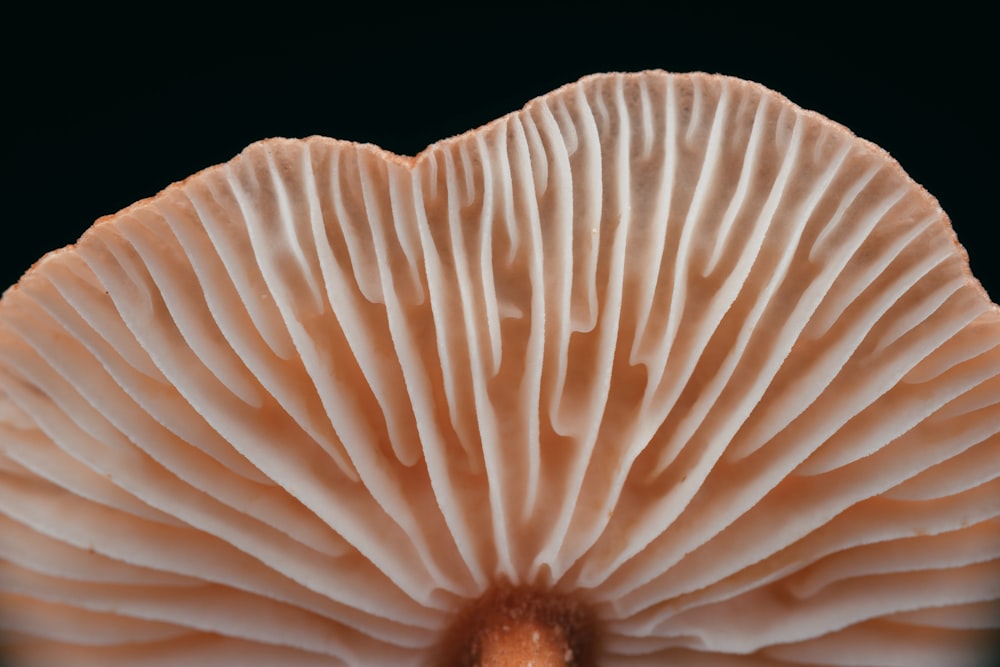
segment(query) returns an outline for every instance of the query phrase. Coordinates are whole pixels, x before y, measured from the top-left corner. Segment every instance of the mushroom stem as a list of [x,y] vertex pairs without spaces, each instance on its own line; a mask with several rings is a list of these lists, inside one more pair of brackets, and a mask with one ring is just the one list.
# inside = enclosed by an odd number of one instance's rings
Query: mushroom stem
[[489,592],[467,609],[449,635],[445,659],[441,664],[451,667],[588,667],[592,664],[594,634],[589,614],[577,601],[550,592],[526,588],[502,587]]
[[551,625],[534,618],[513,618],[504,614],[499,614],[481,629],[475,649],[474,663],[476,667],[523,667],[528,664],[537,667],[567,667],[576,664],[573,651],[569,644],[565,629],[560,625]]

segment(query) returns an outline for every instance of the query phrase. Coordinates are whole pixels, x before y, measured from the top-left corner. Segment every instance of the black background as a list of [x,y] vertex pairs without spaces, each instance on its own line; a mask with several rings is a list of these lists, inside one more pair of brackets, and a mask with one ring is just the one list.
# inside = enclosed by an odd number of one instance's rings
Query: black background
[[522,106],[526,101],[589,73],[648,69],[719,72],[758,81],[833,119],[888,150],[912,177],[940,200],[970,255],[973,270],[995,299],[1000,299],[1000,275],[995,257],[997,221],[993,199],[998,145],[994,93],[996,47],[985,17],[955,13],[906,16],[903,23],[864,14],[763,15],[746,10],[732,14],[718,7],[673,12],[610,4],[598,13],[541,5],[530,9],[513,5],[477,13],[414,9],[402,16],[384,5],[366,15],[302,12],[278,6],[256,15],[250,9],[225,17],[177,8],[159,15],[95,15],[92,10],[12,20],[3,56],[6,119],[2,166],[3,228],[0,285],[12,284],[42,253],[75,241],[92,222],[205,167],[228,160],[253,141],[272,136],[300,137],[317,134],[376,144],[401,154],[414,154],[433,141],[471,129]]
[[969,253],[973,271],[995,300],[1000,300],[996,204],[998,138],[995,101],[997,50],[990,19],[937,3],[937,11],[882,18],[862,8],[802,9],[799,16],[720,7],[652,9],[611,2],[600,8],[508,5],[459,12],[417,7],[403,14],[384,4],[364,14],[331,8],[319,13],[280,3],[223,16],[176,5],[139,14],[100,14],[90,7],[64,12],[46,6],[30,14],[7,15],[0,47],[4,141],[1,148],[0,286],[12,284],[44,252],[74,242],[92,222],[201,169],[228,160],[253,141],[272,136],[302,137],[315,134],[377,144],[400,154],[414,154],[436,140],[471,129],[522,106],[526,101],[593,72],[650,69],[718,72],[758,81],[806,108],[816,110],[888,150],[915,180],[937,197]]

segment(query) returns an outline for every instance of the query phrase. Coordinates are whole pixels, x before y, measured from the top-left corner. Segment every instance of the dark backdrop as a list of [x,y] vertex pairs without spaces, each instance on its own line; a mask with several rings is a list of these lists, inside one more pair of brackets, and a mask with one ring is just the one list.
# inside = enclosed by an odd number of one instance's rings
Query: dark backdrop
[[6,27],[14,39],[3,46],[5,129],[2,166],[3,226],[0,286],[11,284],[43,252],[72,242],[94,221],[203,168],[230,159],[250,142],[272,136],[300,137],[316,134],[378,144],[397,153],[414,154],[431,142],[470,129],[521,106],[534,97],[592,72],[652,69],[719,72],[758,81],[839,122],[887,149],[913,177],[941,201],[971,257],[974,271],[996,300],[1000,299],[1000,276],[994,256],[997,221],[993,203],[998,144],[993,91],[996,50],[986,19],[972,15],[908,15],[905,23],[875,21],[864,14],[790,17],[784,15],[728,14],[721,9],[653,11],[610,3],[599,13],[542,6],[530,10],[512,5],[476,14],[427,10],[398,15],[385,5],[367,15],[316,14],[272,6],[266,14],[243,13],[206,20],[203,14],[178,8],[160,16],[65,14],[27,17]]

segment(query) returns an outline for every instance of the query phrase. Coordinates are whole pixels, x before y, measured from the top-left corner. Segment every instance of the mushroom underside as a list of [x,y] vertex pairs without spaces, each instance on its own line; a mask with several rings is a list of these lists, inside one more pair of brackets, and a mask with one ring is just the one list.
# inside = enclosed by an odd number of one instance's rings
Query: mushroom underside
[[552,660],[584,665],[977,665],[1000,620],[1000,312],[975,282],[943,211],[885,152],[756,84],[716,75],[595,75],[533,101],[522,110],[407,159],[364,145],[323,138],[269,140],[96,224],[76,245],[43,258],[0,302],[0,628],[9,651],[26,665],[420,665],[469,659],[452,648],[507,624],[483,609],[544,609],[541,626],[566,639]]

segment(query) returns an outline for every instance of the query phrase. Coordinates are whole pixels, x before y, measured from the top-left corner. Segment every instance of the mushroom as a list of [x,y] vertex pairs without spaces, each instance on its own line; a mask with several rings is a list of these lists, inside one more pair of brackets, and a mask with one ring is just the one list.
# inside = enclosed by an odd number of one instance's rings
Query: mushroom
[[524,109],[407,159],[370,146],[323,138],[268,140],[95,224],[76,245],[47,255],[4,295],[0,310],[0,620],[8,650],[23,665],[446,665],[900,666],[977,664],[998,621],[1000,538],[1000,312],[973,278],[943,211],[885,152],[759,85],[722,76],[648,73],[594,75],[529,103]]

